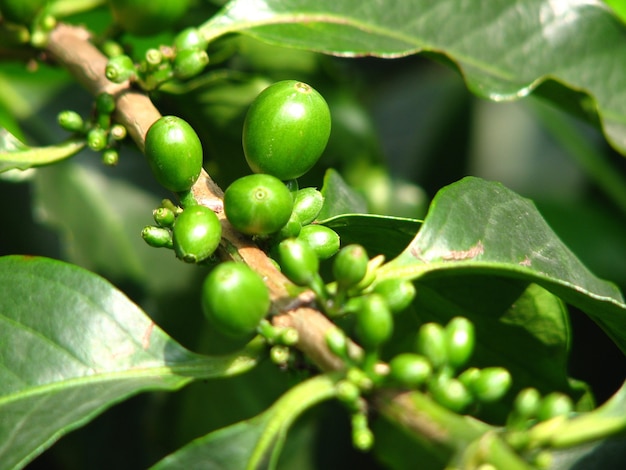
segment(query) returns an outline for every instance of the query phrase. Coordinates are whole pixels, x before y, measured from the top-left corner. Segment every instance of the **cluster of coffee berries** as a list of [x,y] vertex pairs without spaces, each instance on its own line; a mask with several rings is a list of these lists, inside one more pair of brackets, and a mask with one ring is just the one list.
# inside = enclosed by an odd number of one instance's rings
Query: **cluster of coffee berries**
[[157,89],[164,83],[173,79],[186,80],[194,77],[201,73],[209,63],[209,57],[205,50],[208,44],[196,28],[186,28],[175,37],[173,46],[163,46],[148,49],[140,60],[136,63],[129,55],[125,54],[122,46],[112,47],[113,42],[108,42],[105,52],[110,57],[105,69],[105,76],[111,81],[117,83],[122,83],[128,80],[136,83],[142,88],[149,91]]
[[49,0],[0,0],[0,11],[2,19],[2,34],[3,40],[12,45],[20,45],[30,43],[33,47],[41,48],[45,47],[48,41],[48,36],[57,24],[57,20],[50,11]]
[[58,118],[59,125],[64,129],[77,135],[84,136],[88,147],[93,151],[101,153],[103,163],[108,166],[113,166],[117,164],[119,159],[119,148],[121,141],[127,136],[127,130],[123,125],[113,122],[112,117],[116,107],[115,97],[108,93],[101,93],[96,97],[93,111],[89,119],[85,120],[80,114],[71,110],[66,110],[59,113]]

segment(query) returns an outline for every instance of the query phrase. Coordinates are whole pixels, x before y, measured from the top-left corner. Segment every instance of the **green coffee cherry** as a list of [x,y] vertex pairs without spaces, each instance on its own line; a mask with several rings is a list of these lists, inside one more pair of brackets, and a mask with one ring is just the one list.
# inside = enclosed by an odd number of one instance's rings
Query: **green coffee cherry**
[[118,42],[111,40],[106,40],[100,47],[103,53],[109,58],[125,54],[122,46]]
[[472,396],[465,386],[457,379],[449,377],[444,374],[439,374],[428,382],[428,389],[434,400],[443,406],[457,413],[463,412],[473,401]]
[[311,286],[319,278],[319,261],[314,251],[308,245],[297,239],[293,238],[289,238],[284,240],[279,244],[277,249],[279,261],[283,274],[295,284],[302,286]]
[[563,416],[569,414],[574,409],[572,399],[565,394],[558,392],[552,392],[545,396],[541,401],[541,403],[537,412],[537,417],[539,421],[544,421],[559,416]]
[[426,323],[421,325],[418,331],[416,345],[416,351],[424,356],[428,359],[436,370],[446,365],[448,360],[447,351],[447,344],[444,330],[442,326],[436,323]]
[[393,316],[382,296],[375,294],[371,294],[366,296],[363,300],[362,306],[356,317],[355,333],[362,346],[366,349],[377,349],[390,338],[393,332]]
[[411,388],[417,388],[426,382],[432,376],[432,367],[429,361],[423,356],[412,353],[402,353],[392,358],[389,364],[390,368],[390,378],[403,386]]
[[159,247],[172,248],[173,245],[172,240],[172,236],[169,230],[161,227],[151,226],[145,226],[141,233],[142,237],[147,244],[153,247]]
[[95,151],[101,151],[105,149],[107,145],[107,132],[103,129],[99,127],[96,127],[89,130],[87,134],[87,143],[88,147]]
[[471,391],[476,398],[481,402],[486,403],[494,402],[500,400],[508,391],[512,383],[512,379],[511,375],[507,369],[500,367],[489,367],[480,370],[479,374],[471,384]]
[[348,288],[354,286],[362,280],[367,272],[368,263],[369,259],[367,253],[363,247],[359,245],[354,244],[352,245],[347,245],[338,252],[333,263],[333,274],[339,286],[343,288]]
[[295,194],[293,211],[296,214],[303,225],[307,225],[311,223],[316,219],[322,208],[324,201],[324,197],[321,192],[314,188],[310,187],[306,187],[298,190]]
[[119,160],[119,154],[118,150],[114,149],[107,149],[103,151],[102,156],[102,163],[107,166],[115,166],[118,164]]
[[122,54],[110,58],[105,69],[105,76],[111,81],[115,83],[122,83],[134,77],[136,73],[134,64],[132,60],[128,55]]
[[163,53],[159,49],[151,48],[146,51],[144,56],[145,66],[148,70],[153,70],[157,69],[159,65],[163,63],[164,59]]
[[468,361],[474,350],[475,336],[473,323],[464,317],[455,317],[449,321],[445,328],[445,334],[446,340],[448,365],[454,368],[462,366]]
[[113,124],[109,130],[109,134],[112,139],[116,141],[120,141],[124,139],[127,135],[127,132],[126,127],[120,124]]
[[328,106],[322,96],[310,86],[304,83],[292,80],[286,80],[274,84],[264,90],[251,105],[245,118],[242,143],[246,159],[253,172],[270,174],[282,180],[296,179],[309,171],[318,160],[326,146],[330,134],[331,120]]
[[515,414],[524,419],[532,419],[537,415],[541,402],[541,393],[535,388],[530,387],[522,390],[518,393],[513,404]]
[[58,122],[61,127],[66,130],[72,132],[82,132],[84,128],[84,121],[82,117],[76,112],[70,110],[66,110],[59,113],[58,118]]
[[176,35],[173,45],[178,51],[186,49],[190,49],[205,50],[208,46],[208,41],[202,36],[197,28],[193,27],[188,27]]
[[158,182],[165,188],[175,192],[185,191],[191,188],[199,176],[202,169],[203,157],[202,147],[199,137],[187,122],[177,116],[163,116],[150,127],[147,133],[145,143],[145,153],[153,173]]
[[466,386],[468,390],[471,390],[476,379],[480,376],[481,370],[476,367],[470,367],[462,372],[457,378]]
[[115,98],[111,94],[107,93],[100,93],[96,98],[96,109],[98,113],[111,115],[115,109],[116,105]]
[[205,206],[199,205],[186,208],[176,219],[173,228],[173,245],[177,257],[186,262],[193,263],[197,263],[204,260],[214,253],[218,246],[221,239],[221,225],[218,218],[212,210]]
[[253,333],[261,319],[268,313],[270,306],[270,299],[269,292],[261,277],[244,263],[225,262],[216,266],[205,279],[202,289],[202,305],[205,316],[214,327],[223,334],[234,337],[241,337]]
[[161,32],[171,27],[184,16],[189,6],[189,0],[178,0],[174,1],[166,0],[108,0],[115,22],[125,30],[135,35],[142,36],[150,36]]
[[321,260],[328,259],[338,252],[340,245],[340,239],[338,234],[333,230],[325,226],[312,224],[302,227],[297,237],[300,240],[309,245]]
[[177,52],[173,65],[174,76],[179,79],[189,79],[199,74],[209,64],[209,57],[204,50],[192,49],[182,49]]
[[349,356],[348,345],[348,341],[346,336],[344,332],[339,328],[334,327],[328,330],[325,335],[325,340],[328,347],[331,352],[340,358],[345,360]]
[[235,180],[226,190],[224,196],[224,208],[226,216],[232,225],[241,232],[248,235],[268,235],[279,231],[289,220],[292,212],[293,200],[289,191],[283,183],[273,176],[262,174],[253,174]]
[[164,207],[159,207],[153,211],[153,217],[155,221],[159,226],[164,227],[172,227],[176,218],[176,214],[170,208]]
[[373,291],[383,296],[393,313],[398,313],[406,309],[412,302],[415,296],[416,292],[415,286],[411,281],[399,279],[386,279],[377,283],[374,287]]

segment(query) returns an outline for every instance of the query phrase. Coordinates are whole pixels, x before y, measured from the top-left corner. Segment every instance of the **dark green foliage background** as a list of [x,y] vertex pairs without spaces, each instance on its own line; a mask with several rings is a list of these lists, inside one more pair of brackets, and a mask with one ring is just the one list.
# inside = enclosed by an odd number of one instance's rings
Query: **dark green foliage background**
[[[458,69],[444,56],[431,53],[392,60],[376,58],[345,59],[271,46],[246,36],[220,38],[208,51],[213,61],[207,76],[198,86],[180,86],[152,96],[162,114],[176,114],[188,120],[201,136],[205,150],[205,167],[222,187],[248,171],[241,147],[241,130],[247,106],[260,90],[275,80],[293,78],[310,83],[326,97],[334,119],[330,143],[318,167],[301,180],[301,185],[322,186],[326,169],[334,166],[362,197],[360,204],[376,214],[422,219],[430,200],[441,187],[470,174],[499,182],[534,201],[549,224],[591,271],[626,290],[626,236],[624,196],[609,191],[597,169],[607,165],[618,175],[626,170],[625,158],[607,144],[595,116],[581,112],[580,100],[587,97],[565,88],[555,80],[541,84],[534,95],[512,103],[491,103],[470,93]],[[103,275],[136,301],[166,332],[190,350],[206,353],[225,353],[239,346],[214,335],[205,325],[200,309],[200,286],[207,269],[187,266],[175,260],[173,254],[147,247],[138,236],[143,226],[151,223],[151,211],[168,193],[157,187],[140,152],[126,147],[117,168],[103,168],[97,155],[87,151],[59,165],[38,169],[29,181],[19,184],[0,180],[0,200],[4,201],[0,229],[0,254],[33,254],[65,260]],[[262,412],[307,371],[283,373],[267,362],[246,375],[230,379],[215,379],[194,383],[175,394],[157,392],[138,396],[116,406],[79,431],[65,437],[28,467],[52,469],[145,468],[194,438]],[[32,145],[48,145],[67,136],[54,123],[59,111],[72,108],[87,116],[91,99],[65,72],[41,65],[35,73],[25,73],[23,64],[1,62],[0,80],[8,85],[0,100],[0,123]],[[303,416],[290,435],[282,459],[282,468],[341,468],[347,464],[377,469],[374,459],[351,450],[347,416],[334,404],[326,404]],[[599,403],[611,396],[626,377],[624,355],[588,317],[571,308],[573,336],[569,365],[570,376],[588,382]],[[420,225],[413,221],[391,219],[390,227],[397,238],[369,239],[369,254],[384,252],[389,259],[401,252]],[[357,241],[368,225],[367,217],[346,224],[327,207],[329,224],[342,235],[344,242]],[[111,18],[104,8],[73,19],[101,32]],[[125,38],[137,56],[151,45],[171,42],[171,33],[151,39]],[[218,6],[203,2],[184,22],[210,16]],[[579,117],[554,109],[553,102],[574,109]],[[234,54],[220,64],[220,53],[233,50]],[[18,119],[14,119],[16,107],[23,106]],[[433,292],[439,281],[431,280]]]

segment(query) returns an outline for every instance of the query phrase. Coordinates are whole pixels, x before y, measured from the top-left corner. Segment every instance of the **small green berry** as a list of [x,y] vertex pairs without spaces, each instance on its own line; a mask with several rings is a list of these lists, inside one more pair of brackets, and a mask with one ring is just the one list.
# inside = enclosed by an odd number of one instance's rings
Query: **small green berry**
[[119,152],[115,149],[107,149],[103,151],[102,156],[102,161],[104,165],[109,166],[115,166],[118,164],[119,160]]
[[66,130],[72,132],[82,132],[84,129],[84,120],[77,112],[69,110],[59,112],[58,118],[58,122],[61,127]]
[[296,214],[303,225],[307,225],[313,222],[317,217],[321,210],[324,203],[324,197],[321,192],[314,188],[310,187],[306,187],[298,190],[295,194],[293,211]]
[[471,391],[480,402],[489,403],[500,400],[508,391],[512,383],[512,378],[510,373],[507,369],[500,367],[489,367],[480,370],[479,374],[471,384]]
[[541,393],[535,388],[529,387],[519,391],[514,401],[513,405],[515,413],[520,417],[526,419],[531,419],[536,416],[541,404]]
[[473,401],[472,396],[465,386],[457,379],[449,377],[444,374],[439,374],[428,382],[428,390],[435,401],[452,411],[459,413],[464,411]]
[[416,294],[416,290],[414,285],[411,281],[392,278],[379,281],[374,287],[373,291],[383,296],[393,313],[398,313],[406,309],[412,302]]
[[537,417],[539,421],[545,421],[558,416],[563,416],[569,414],[573,409],[573,403],[570,397],[560,392],[552,392],[545,396],[541,401],[541,403],[537,412]]
[[122,83],[134,77],[136,73],[134,64],[131,58],[128,55],[122,54],[110,58],[105,69],[105,76],[111,81],[115,83]]
[[170,208],[164,207],[159,207],[153,211],[153,217],[155,221],[159,226],[164,227],[172,227],[176,218],[176,214]]
[[402,353],[393,357],[389,364],[390,368],[390,377],[403,386],[411,388],[417,388],[426,382],[432,374],[432,367],[429,361],[423,356],[412,353]]
[[383,297],[377,294],[370,294],[363,299],[361,310],[357,313],[356,318],[355,332],[362,346],[366,349],[377,349],[385,342],[390,339],[393,332],[393,317]]
[[186,262],[195,263],[201,262],[213,254],[219,245],[221,238],[221,225],[218,218],[212,210],[205,206],[198,205],[186,208],[176,219],[173,228],[173,244],[177,257]]
[[192,49],[184,49],[178,51],[174,60],[173,66],[174,76],[177,78],[182,80],[191,78],[201,73],[204,68],[209,64],[209,57],[204,50]]
[[177,50],[192,49],[205,50],[208,46],[208,41],[202,36],[197,28],[193,27],[188,27],[177,34],[174,40],[174,46]]
[[472,322],[463,317],[455,317],[449,321],[445,328],[445,332],[447,348],[448,365],[454,368],[462,366],[468,361],[472,354],[474,349],[475,339],[474,326]]
[[168,248],[172,248],[173,245],[172,240],[172,236],[169,230],[161,227],[151,226],[147,226],[142,230],[141,235],[145,242],[150,246],[159,248],[163,247]]
[[338,252],[340,245],[340,239],[338,234],[333,230],[327,227],[320,225],[311,224],[302,227],[297,237],[297,238],[310,246],[321,260],[328,259]]
[[107,132],[103,129],[99,127],[96,127],[89,130],[87,134],[87,143],[88,147],[95,151],[101,151],[105,149],[107,145]]
[[338,252],[333,263],[333,274],[339,286],[346,288],[352,287],[362,280],[367,272],[368,264],[369,259],[365,250],[362,246],[354,244],[352,245],[347,245]]
[[115,109],[116,105],[115,98],[111,94],[107,93],[100,93],[96,98],[96,109],[98,113],[110,115]]
[[444,330],[442,326],[436,323],[426,323],[421,325],[418,331],[416,345],[416,351],[425,356],[436,370],[446,365],[448,360],[447,351],[447,345]]
[[297,239],[293,238],[289,238],[284,240],[279,244],[277,249],[279,261],[283,274],[295,284],[302,286],[310,286],[318,279],[319,261],[316,254],[308,245]]

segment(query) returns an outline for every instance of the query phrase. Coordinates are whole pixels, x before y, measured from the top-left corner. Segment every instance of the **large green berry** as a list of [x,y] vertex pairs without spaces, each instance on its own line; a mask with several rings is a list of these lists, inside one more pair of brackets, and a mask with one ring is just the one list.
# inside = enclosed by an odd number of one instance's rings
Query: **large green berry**
[[82,132],[84,128],[84,120],[76,111],[66,110],[59,113],[58,117],[58,121],[61,127],[68,131],[73,132]]
[[304,286],[309,286],[318,278],[319,260],[314,251],[305,243],[295,238],[289,238],[282,241],[277,248],[280,266],[283,273],[289,279],[297,285]]
[[315,252],[319,259],[327,259],[334,255],[339,250],[340,244],[340,239],[338,234],[333,230],[327,227],[320,225],[307,225],[302,227],[297,237],[300,241],[301,240],[310,246]]
[[197,28],[193,27],[188,27],[177,34],[174,40],[174,47],[179,51],[185,49],[192,49],[205,50],[208,46],[208,41],[202,36]]
[[328,106],[323,97],[309,85],[292,79],[275,83],[261,92],[252,104],[246,116],[243,131],[243,147],[246,159],[251,169],[256,173],[268,173],[282,180],[298,178],[310,170],[317,161],[325,148],[330,135],[331,119]]
[[177,257],[186,262],[196,263],[204,260],[214,253],[218,246],[221,238],[221,225],[218,218],[212,210],[205,206],[199,205],[186,208],[176,219],[172,230],[173,234],[173,244]]
[[389,339],[393,331],[393,316],[382,296],[375,294],[370,294],[364,298],[360,311],[356,314],[356,335],[362,345],[367,349],[376,349]]
[[448,360],[448,364],[454,368],[462,366],[467,362],[473,352],[475,341],[475,336],[473,323],[466,318],[462,317],[455,317],[446,325],[445,330]]
[[158,182],[167,189],[177,192],[189,190],[198,178],[202,168],[203,158],[202,146],[199,137],[190,125],[181,118],[174,116],[163,116],[154,123],[147,132],[145,144],[145,153],[153,173]]
[[225,262],[216,266],[205,279],[202,289],[202,305],[205,316],[218,331],[228,336],[239,337],[253,333],[262,318],[268,313],[270,306],[270,299],[269,292],[261,277],[245,264],[234,262]]
[[339,251],[334,259],[332,268],[335,279],[339,285],[345,288],[354,286],[364,278],[367,272],[369,258],[365,249],[361,245],[353,244],[346,246]]
[[245,234],[252,235],[267,235],[277,232],[290,220],[293,204],[293,199],[290,192],[282,182],[273,176],[262,174],[253,174],[235,180],[226,190],[224,196],[224,208],[227,218],[235,228]]
[[174,25],[184,15],[188,8],[190,0],[107,0],[112,11],[114,19],[122,28],[131,33],[136,35],[143,36],[154,35]]

